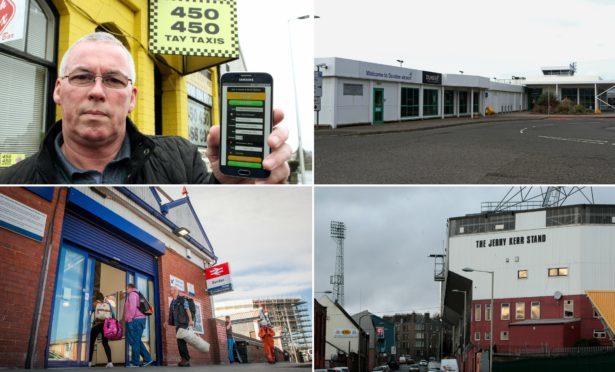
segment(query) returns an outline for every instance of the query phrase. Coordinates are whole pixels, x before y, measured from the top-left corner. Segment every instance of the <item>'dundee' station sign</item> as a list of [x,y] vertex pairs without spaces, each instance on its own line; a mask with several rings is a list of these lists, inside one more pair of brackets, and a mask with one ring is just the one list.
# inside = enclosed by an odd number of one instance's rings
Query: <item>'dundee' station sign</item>
[[150,0],[149,50],[153,53],[161,55],[167,63],[182,73],[186,74],[231,61],[239,57],[239,46],[237,30],[237,13],[235,0]]
[[223,263],[221,264],[215,265],[205,269],[207,291],[209,295],[213,295],[231,291],[233,290],[230,272],[229,263]]

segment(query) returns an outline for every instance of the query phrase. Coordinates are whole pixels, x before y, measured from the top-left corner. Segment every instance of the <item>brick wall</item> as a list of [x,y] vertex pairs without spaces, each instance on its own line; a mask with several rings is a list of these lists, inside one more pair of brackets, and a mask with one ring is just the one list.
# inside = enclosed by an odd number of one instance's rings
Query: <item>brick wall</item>
[[[171,249],[167,249],[165,255],[159,259],[159,273],[161,308],[161,318],[165,325],[169,315],[170,279],[170,274],[183,280],[186,286],[189,281],[194,285],[196,294],[193,300],[201,304],[204,332],[202,336],[210,345],[209,353],[201,353],[189,345],[192,366],[199,365],[219,363],[221,359],[220,355],[226,351],[226,338],[220,339],[220,329],[213,330],[213,313],[210,299],[206,292],[206,283],[203,269],[197,266]],[[165,365],[176,365],[181,359],[177,346],[175,334],[175,327],[167,326],[163,328],[162,339],[163,356]]]
[[49,326],[54,285],[66,196],[66,189],[56,189],[54,199],[50,202],[23,188],[11,187],[2,187],[0,193],[48,215],[42,243],[5,229],[0,228],[0,297],[0,367],[25,367],[39,283],[42,267],[44,249],[48,238],[47,233],[55,207],[54,203],[59,191],[60,195],[51,238],[51,252],[38,333],[36,352],[34,356],[35,368],[43,368]]

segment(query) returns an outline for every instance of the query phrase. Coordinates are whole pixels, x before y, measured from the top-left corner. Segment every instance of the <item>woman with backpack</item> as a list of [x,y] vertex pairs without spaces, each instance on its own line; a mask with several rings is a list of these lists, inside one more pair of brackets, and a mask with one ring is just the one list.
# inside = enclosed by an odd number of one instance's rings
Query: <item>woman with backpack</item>
[[88,366],[92,367],[92,358],[95,344],[99,333],[102,337],[102,343],[108,362],[106,366],[108,368],[112,368],[113,366],[111,355],[111,350],[109,346],[108,340],[105,336],[103,330],[105,319],[112,318],[113,314],[111,304],[106,300],[101,292],[97,291],[94,296],[94,301],[92,305],[93,319],[93,324],[91,330],[90,337],[89,360]]

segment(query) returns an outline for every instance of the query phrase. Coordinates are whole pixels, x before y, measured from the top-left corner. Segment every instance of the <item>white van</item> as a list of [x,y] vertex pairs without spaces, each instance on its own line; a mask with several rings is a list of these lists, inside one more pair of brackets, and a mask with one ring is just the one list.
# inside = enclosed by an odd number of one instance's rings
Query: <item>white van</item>
[[440,370],[442,371],[455,372],[459,372],[459,369],[458,364],[456,359],[442,359],[440,365]]

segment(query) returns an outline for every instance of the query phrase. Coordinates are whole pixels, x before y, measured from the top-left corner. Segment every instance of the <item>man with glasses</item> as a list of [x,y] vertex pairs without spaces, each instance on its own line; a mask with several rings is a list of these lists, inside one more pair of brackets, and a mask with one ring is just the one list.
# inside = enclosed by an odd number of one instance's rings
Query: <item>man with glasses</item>
[[[140,133],[127,115],[135,108],[137,93],[135,85],[135,66],[131,55],[121,42],[109,33],[97,32],[81,38],[63,56],[53,95],[54,101],[62,108],[62,120],[56,123],[46,135],[38,153],[0,172],[0,184],[125,184],[178,184],[255,182],[255,181],[224,176],[219,170],[218,148],[220,143],[220,132],[217,126],[211,128],[207,141],[207,155],[213,168],[213,174],[209,174],[197,148],[182,137],[148,136]],[[285,143],[288,137],[288,129],[277,126],[268,139],[272,152],[263,162],[263,167],[272,172],[266,183],[284,183],[289,174],[288,160],[291,153],[289,145]],[[283,120],[283,112],[274,109],[274,126]]]

